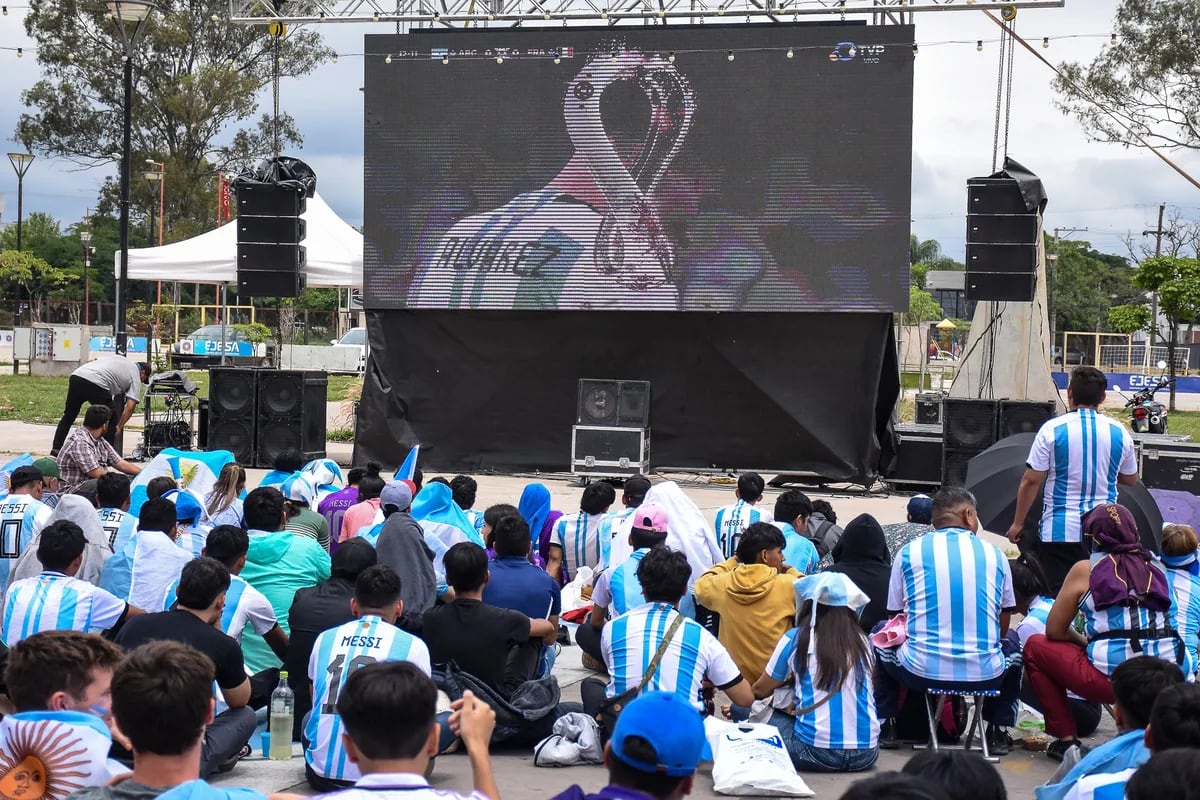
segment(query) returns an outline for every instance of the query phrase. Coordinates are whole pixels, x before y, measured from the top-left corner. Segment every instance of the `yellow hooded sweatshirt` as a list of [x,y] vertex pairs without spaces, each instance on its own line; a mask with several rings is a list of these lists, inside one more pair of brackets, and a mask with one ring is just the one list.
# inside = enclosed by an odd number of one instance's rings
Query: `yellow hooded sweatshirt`
[[767,564],[740,564],[735,557],[715,565],[695,581],[694,590],[698,603],[720,615],[719,638],[746,679],[752,684],[761,676],[772,653],[785,632],[794,626],[795,609],[794,582],[803,575],[791,567],[783,574]]

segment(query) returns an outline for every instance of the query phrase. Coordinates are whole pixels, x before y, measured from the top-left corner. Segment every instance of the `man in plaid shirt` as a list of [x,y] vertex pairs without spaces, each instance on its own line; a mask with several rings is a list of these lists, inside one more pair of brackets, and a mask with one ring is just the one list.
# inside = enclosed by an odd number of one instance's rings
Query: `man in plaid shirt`
[[107,472],[110,466],[127,475],[135,475],[141,471],[141,466],[125,461],[104,437],[110,423],[111,409],[102,405],[91,405],[85,413],[82,426],[71,431],[59,452],[58,458],[60,478],[64,493],[72,492],[87,479],[99,477]]

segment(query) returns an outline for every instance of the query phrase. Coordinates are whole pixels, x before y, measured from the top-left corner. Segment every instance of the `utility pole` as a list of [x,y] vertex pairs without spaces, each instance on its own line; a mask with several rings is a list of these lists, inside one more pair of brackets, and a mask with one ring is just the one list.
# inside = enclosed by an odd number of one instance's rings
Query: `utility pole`
[[[1163,228],[1163,221],[1165,209],[1165,203],[1160,203],[1158,210],[1156,229],[1141,232],[1143,236],[1152,235],[1156,236],[1155,257],[1159,257],[1161,253],[1162,238],[1166,232]],[[1152,292],[1152,321],[1150,331],[1149,347],[1154,348],[1158,318],[1158,301],[1157,292]],[[1149,349],[1147,355],[1147,367],[1149,364]]]
[[[1054,235],[1054,252],[1051,258],[1047,258],[1048,281],[1047,292],[1047,307],[1049,318],[1049,325],[1051,336],[1051,345],[1053,349],[1055,342],[1055,322],[1054,293],[1056,286],[1056,274],[1059,256],[1059,246],[1061,234],[1066,233],[1088,232],[1088,227],[1079,228],[1073,227],[1056,227],[1053,229]],[[1066,372],[1066,346],[1064,341],[1062,349],[1063,367]]]

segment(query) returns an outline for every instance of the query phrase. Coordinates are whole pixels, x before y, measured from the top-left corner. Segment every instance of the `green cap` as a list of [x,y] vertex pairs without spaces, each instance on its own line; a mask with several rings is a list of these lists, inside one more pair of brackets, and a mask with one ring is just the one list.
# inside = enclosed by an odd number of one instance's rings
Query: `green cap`
[[43,457],[34,461],[32,466],[36,468],[42,473],[44,477],[49,477],[60,478],[59,465],[55,459],[48,457]]
[[282,670],[278,673],[280,679],[285,679],[288,677],[288,673],[286,670]]

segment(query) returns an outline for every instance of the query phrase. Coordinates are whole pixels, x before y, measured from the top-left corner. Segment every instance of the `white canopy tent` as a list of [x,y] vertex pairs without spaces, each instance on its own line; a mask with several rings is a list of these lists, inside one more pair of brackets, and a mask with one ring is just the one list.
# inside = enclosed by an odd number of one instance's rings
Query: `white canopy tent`
[[[175,281],[205,283],[235,283],[237,279],[236,256],[236,224],[227,224],[186,240],[157,247],[130,250],[128,277],[132,280]],[[363,236],[337,215],[318,194],[308,200],[303,218],[308,222],[305,241],[307,286],[312,287],[356,287],[362,285],[363,259]],[[116,253],[116,268],[119,272],[120,253]]]

